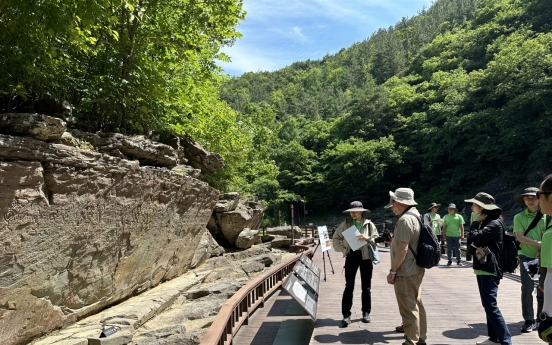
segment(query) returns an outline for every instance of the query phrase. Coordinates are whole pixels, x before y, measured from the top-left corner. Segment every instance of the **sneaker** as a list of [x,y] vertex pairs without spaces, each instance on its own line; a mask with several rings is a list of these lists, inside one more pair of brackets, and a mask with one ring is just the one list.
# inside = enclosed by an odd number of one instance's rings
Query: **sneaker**
[[346,316],[348,317],[344,317],[341,322],[341,326],[343,327],[347,327],[351,324],[351,320],[350,316]]
[[395,328],[396,332],[402,333],[406,332],[404,330],[404,328],[402,324],[400,326],[396,326]]
[[486,339],[486,340],[478,342],[476,342],[476,345],[489,345],[500,344],[500,343],[489,340],[491,339]]
[[526,320],[524,324],[521,329],[522,334],[523,333],[527,333],[531,332],[536,329],[536,324],[534,320]]
[[452,265],[452,261],[450,259],[447,264],[447,266],[448,266]]
[[370,316],[368,312],[364,312],[363,315],[362,322],[365,323],[370,323],[371,321]]
[[457,265],[461,265],[461,261],[459,259],[457,262]]

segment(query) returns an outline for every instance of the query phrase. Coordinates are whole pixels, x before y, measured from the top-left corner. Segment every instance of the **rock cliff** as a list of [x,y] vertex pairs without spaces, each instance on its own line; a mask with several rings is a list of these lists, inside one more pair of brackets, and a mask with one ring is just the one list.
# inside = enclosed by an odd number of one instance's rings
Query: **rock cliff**
[[[205,236],[211,236],[205,229],[219,196],[219,191],[192,176],[222,168],[220,157],[205,151],[198,145],[193,146],[194,157],[187,158],[196,166],[175,171],[170,169],[186,162],[184,150],[153,142],[141,137],[126,138],[119,135],[103,136],[78,133],[68,134],[62,120],[35,114],[2,114],[0,120],[0,264],[0,344],[23,344],[40,335],[68,324],[180,275],[207,258],[196,252],[200,244],[201,253],[213,247]],[[208,158],[203,164],[202,157]]]

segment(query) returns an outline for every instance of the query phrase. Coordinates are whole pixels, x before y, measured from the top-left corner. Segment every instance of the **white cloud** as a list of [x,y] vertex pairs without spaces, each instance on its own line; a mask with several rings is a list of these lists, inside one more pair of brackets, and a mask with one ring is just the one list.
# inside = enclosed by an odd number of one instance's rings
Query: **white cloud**
[[296,26],[296,27],[293,28],[293,32],[300,41],[307,42],[308,40],[308,39],[302,32],[301,28]]
[[301,28],[297,26],[296,26],[291,29],[286,30],[276,27],[271,28],[270,31],[276,33],[282,37],[291,40],[295,42],[309,42],[309,38],[304,34],[303,33]]

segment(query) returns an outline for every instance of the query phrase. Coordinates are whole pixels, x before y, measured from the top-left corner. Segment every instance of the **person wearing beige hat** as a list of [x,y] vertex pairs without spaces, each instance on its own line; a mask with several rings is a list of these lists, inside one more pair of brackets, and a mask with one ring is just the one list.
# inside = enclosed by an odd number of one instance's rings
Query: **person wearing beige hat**
[[353,303],[353,296],[356,274],[360,268],[361,284],[362,322],[367,323],[371,322],[370,316],[371,308],[371,283],[373,268],[368,247],[365,245],[353,252],[342,233],[352,226],[356,226],[360,233],[357,237],[367,242],[375,243],[374,241],[379,235],[375,226],[370,220],[364,218],[364,214],[371,212],[364,208],[360,201],[354,201],[349,204],[349,208],[342,213],[350,214],[351,218],[344,221],[337,228],[332,238],[333,247],[336,252],[342,253],[345,258],[345,287],[342,298],[342,313],[343,317],[341,327],[347,327],[351,322],[351,310]]
[[427,322],[426,313],[421,298],[421,284],[426,270],[416,264],[416,259],[409,246],[417,249],[421,230],[421,215],[416,208],[417,204],[414,199],[414,191],[409,188],[398,188],[395,192],[389,191],[390,201],[384,208],[390,208],[399,218],[395,226],[393,239],[390,250],[391,262],[391,268],[387,278],[388,284],[393,284],[405,335],[405,341],[402,345],[425,345],[427,336]]
[[487,330],[488,338],[482,341],[476,342],[476,345],[492,345],[496,344],[511,345],[512,341],[510,332],[497,303],[498,286],[503,275],[500,267],[499,256],[503,245],[502,241],[505,227],[501,219],[501,208],[495,203],[495,199],[488,193],[480,192],[473,198],[464,201],[472,203],[472,211],[480,215],[472,222],[467,242],[467,249],[474,257],[473,266],[476,277],[482,305],[486,314]]

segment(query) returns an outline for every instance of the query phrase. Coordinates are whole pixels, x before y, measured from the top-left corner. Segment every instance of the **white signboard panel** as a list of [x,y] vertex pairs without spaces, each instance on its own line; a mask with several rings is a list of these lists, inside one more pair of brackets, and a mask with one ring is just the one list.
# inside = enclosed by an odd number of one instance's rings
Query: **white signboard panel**
[[310,291],[303,286],[298,278],[294,274],[290,274],[282,286],[314,320],[316,320],[317,306],[317,297]]
[[322,253],[331,249],[331,241],[329,237],[328,231],[326,226],[319,226],[318,228],[317,226],[319,237],[320,245],[322,249]]
[[320,269],[310,258],[303,253],[300,258],[300,261],[313,272],[319,277],[320,277],[321,270]]

